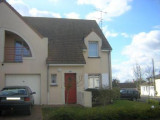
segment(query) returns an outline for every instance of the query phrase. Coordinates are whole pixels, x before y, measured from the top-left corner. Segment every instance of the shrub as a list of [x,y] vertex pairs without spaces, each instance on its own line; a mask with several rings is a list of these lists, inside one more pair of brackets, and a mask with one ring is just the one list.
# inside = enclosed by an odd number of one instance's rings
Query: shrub
[[48,119],[43,119],[46,120],[138,120],[143,119],[147,120],[159,118],[160,117],[159,112],[160,114],[160,110],[158,109],[148,109],[144,110],[134,109],[128,109],[122,108],[115,110],[117,109],[108,109],[108,110],[105,108],[98,109],[100,108],[94,108],[90,109],[90,108],[85,109],[85,108],[82,110],[76,111],[66,108],[61,109],[60,107],[60,110],[55,110],[54,113],[49,115]]
[[100,89],[99,89],[96,95],[97,96],[97,100],[100,104],[104,106],[109,103],[110,103],[114,100],[119,99],[120,95],[120,90],[118,88],[108,89],[102,88]]
[[153,105],[157,105],[155,106],[159,105],[159,101],[154,99],[149,99],[148,98],[147,103]]

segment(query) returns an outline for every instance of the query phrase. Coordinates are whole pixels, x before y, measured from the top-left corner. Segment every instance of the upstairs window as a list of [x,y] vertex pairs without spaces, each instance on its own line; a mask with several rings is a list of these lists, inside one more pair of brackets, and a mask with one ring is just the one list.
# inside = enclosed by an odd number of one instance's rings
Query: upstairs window
[[21,40],[17,40],[15,43],[15,61],[18,62],[22,61],[22,57],[31,57],[32,55],[31,56],[31,52],[29,48],[29,47],[25,41]]
[[31,52],[29,48],[29,47],[25,41],[16,41],[15,44],[16,54],[20,54],[24,56],[22,57],[31,57]]
[[88,53],[89,57],[98,57],[98,42],[89,42],[88,45]]

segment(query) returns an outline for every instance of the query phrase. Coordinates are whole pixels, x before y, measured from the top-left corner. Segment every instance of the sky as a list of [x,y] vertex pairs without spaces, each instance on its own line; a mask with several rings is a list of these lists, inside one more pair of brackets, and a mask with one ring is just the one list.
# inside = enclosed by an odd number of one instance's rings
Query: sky
[[[131,81],[132,82],[135,78],[133,72],[133,67],[137,64],[141,66],[141,69],[144,74],[143,78],[147,77],[145,75],[146,69],[152,68],[152,58],[154,62],[156,74],[160,74],[160,0],[7,0],[21,15],[25,16],[48,17],[62,18],[83,19],[87,19],[96,20],[99,25],[102,29],[102,30],[108,41],[112,47],[112,77],[117,79],[121,82]],[[103,18],[101,27],[101,20]]]

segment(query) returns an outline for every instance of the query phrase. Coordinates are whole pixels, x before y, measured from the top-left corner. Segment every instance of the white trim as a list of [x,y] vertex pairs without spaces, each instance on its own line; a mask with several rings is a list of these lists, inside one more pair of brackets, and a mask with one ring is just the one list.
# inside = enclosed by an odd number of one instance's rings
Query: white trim
[[84,66],[86,64],[47,64],[50,66]]
[[88,49],[83,49],[84,52],[88,51],[86,50]]

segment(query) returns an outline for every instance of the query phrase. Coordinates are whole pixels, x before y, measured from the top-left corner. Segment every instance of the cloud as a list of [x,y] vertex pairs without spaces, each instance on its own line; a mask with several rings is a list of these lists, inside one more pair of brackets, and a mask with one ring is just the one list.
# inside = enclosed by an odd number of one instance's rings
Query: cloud
[[118,35],[118,33],[107,31],[105,34],[106,37],[117,37]]
[[128,56],[133,59],[138,59],[144,57],[150,57],[150,58],[154,57],[157,53],[158,52],[160,52],[160,31],[156,30],[152,31],[151,31],[148,33],[143,32],[136,34],[138,35],[134,35],[132,42],[130,45],[126,46],[124,50],[123,49],[123,54]]
[[29,10],[29,12],[31,16],[42,17],[42,16],[45,17],[52,17],[61,18],[60,14],[46,11],[41,11],[35,8],[33,8]]
[[49,2],[55,2],[53,3],[60,1],[58,0],[49,0]]
[[152,59],[154,59],[155,63],[156,75],[160,70],[160,34],[160,30],[155,30],[148,32],[149,33],[143,32],[139,33],[133,36],[133,38],[131,44],[125,47],[122,52],[122,55],[124,55],[128,57],[128,60],[123,62],[122,63],[117,65],[113,65],[113,76],[115,76],[123,81],[123,80],[130,79],[132,80],[134,78],[133,73],[133,67],[137,62],[144,70],[147,66],[151,66]]
[[126,38],[128,38],[130,36],[126,33],[121,33],[122,36]]
[[[103,19],[108,21],[112,20],[112,18],[119,16],[120,16],[132,8],[131,7],[129,4],[132,0],[78,0],[77,3],[78,5],[82,5],[87,4],[85,5],[90,5],[94,6],[97,10],[102,10],[108,13],[104,14],[102,12],[103,16]],[[88,19],[96,19],[98,22],[100,17],[101,19],[101,14],[100,12],[95,10],[95,12],[90,13],[85,17]]]
[[110,30],[109,31],[108,26],[106,26],[102,28],[104,33],[106,37],[106,38],[111,37],[117,37],[119,35],[116,31],[115,33],[114,30]]
[[8,2],[22,15],[29,16],[30,15],[29,12],[29,6],[26,4],[21,0],[9,0]]
[[160,29],[160,25],[155,25],[157,26],[153,26],[154,29]]
[[61,15],[57,13],[46,11],[42,11],[35,8],[31,8],[21,0],[10,0],[8,1],[21,15],[25,16],[29,16],[42,17],[56,17],[61,18]]
[[66,18],[79,19],[80,17],[80,15],[74,12],[70,12],[72,13],[65,14]]

